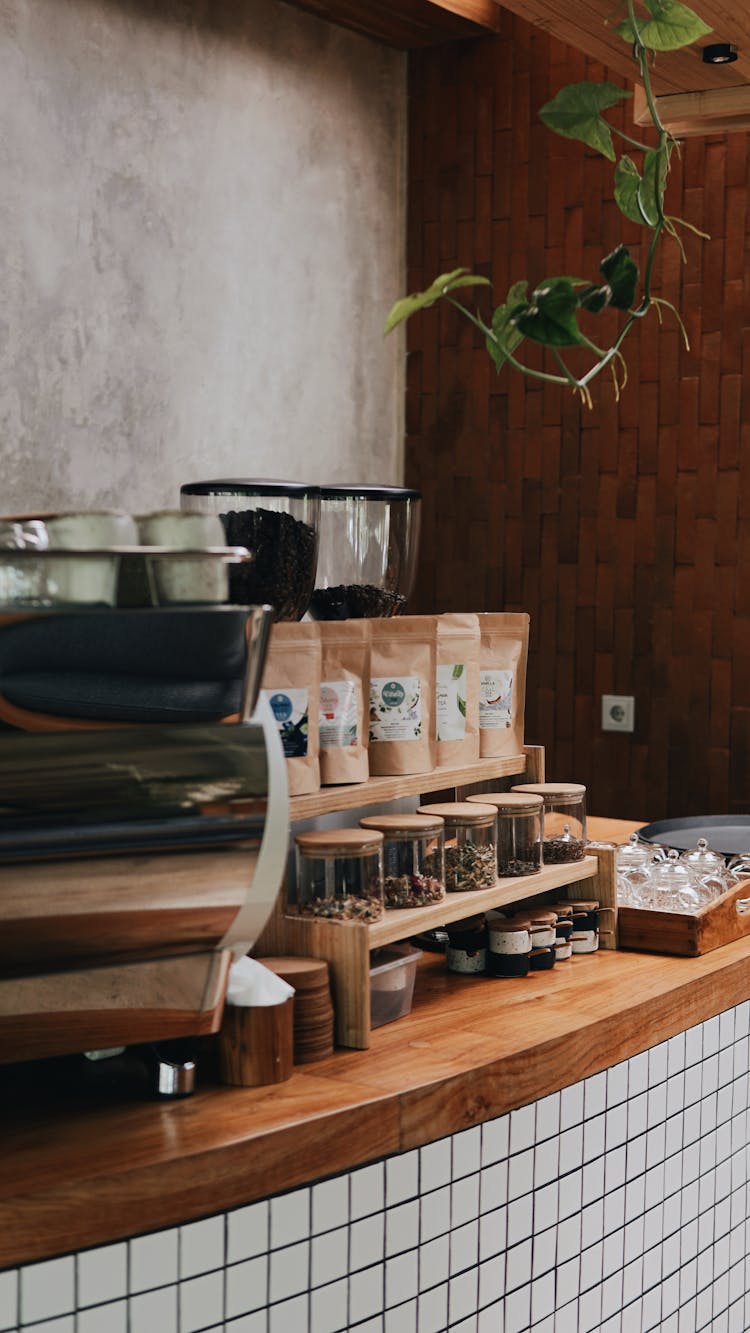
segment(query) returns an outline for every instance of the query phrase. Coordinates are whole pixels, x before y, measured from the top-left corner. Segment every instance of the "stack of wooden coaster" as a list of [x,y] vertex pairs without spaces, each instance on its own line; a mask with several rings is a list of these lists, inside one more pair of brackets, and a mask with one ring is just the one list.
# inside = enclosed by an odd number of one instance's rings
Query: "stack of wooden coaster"
[[328,962],[313,958],[279,957],[262,957],[260,962],[294,987],[294,1064],[312,1063],[333,1053],[334,1013],[331,998]]

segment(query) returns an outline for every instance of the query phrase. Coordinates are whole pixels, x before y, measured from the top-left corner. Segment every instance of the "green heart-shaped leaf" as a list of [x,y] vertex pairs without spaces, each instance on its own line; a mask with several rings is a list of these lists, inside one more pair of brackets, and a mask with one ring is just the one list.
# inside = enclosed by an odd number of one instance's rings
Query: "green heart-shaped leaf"
[[631,221],[642,225],[644,220],[641,213],[638,202],[638,192],[642,182],[641,176],[635,164],[629,156],[623,155],[616,165],[614,175],[614,198],[622,214]]
[[600,263],[600,269],[610,289],[611,294],[609,304],[615,308],[625,310],[630,309],[634,301],[638,277],[638,269],[625,246],[620,245]]
[[578,292],[578,298],[579,306],[591,313],[597,314],[611,302],[611,291],[608,284],[601,285],[589,284],[583,290]]
[[652,18],[633,23],[628,19],[619,24],[615,30],[625,41],[632,44],[638,40],[645,47],[655,51],[666,51],[678,49],[691,44],[712,31],[692,9],[676,0],[642,0]]
[[492,323],[493,338],[486,337],[486,346],[499,374],[509,354],[513,353],[523,340],[523,335],[510,320],[520,312],[528,308],[526,298],[527,284],[524,280],[511,285],[504,304],[496,308],[493,314]]
[[564,347],[576,345],[583,341],[577,322],[578,298],[571,282],[566,278],[556,278],[542,284],[534,290],[531,304],[511,319],[520,333],[534,341],[550,347]]
[[480,285],[489,286],[490,282],[486,277],[470,274],[468,269],[464,267],[438,276],[426,290],[410,295],[395,302],[388,315],[384,330],[385,334],[389,333],[392,329],[418,311],[432,305],[441,297],[458,288]]
[[585,81],[562,88],[556,97],[542,107],[539,113],[540,118],[547,127],[562,136],[582,141],[614,162],[615,156],[610,129],[600,112],[633,95],[607,81],[600,83]]

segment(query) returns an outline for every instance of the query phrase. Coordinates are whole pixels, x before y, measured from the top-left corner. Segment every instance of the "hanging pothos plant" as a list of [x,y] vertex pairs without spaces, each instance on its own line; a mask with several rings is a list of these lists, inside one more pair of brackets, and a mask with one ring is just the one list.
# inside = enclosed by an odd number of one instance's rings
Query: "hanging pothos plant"
[[[569,387],[591,406],[590,383],[608,366],[618,395],[628,376],[621,348],[629,330],[654,307],[661,319],[661,307],[668,307],[675,314],[687,346],[684,324],[674,305],[652,293],[652,274],[660,242],[666,233],[683,249],[679,229],[697,230],[690,224],[665,212],[665,191],[675,139],[662,124],[652,88],[649,65],[655,53],[680,49],[711,31],[693,10],[676,0],[642,0],[647,15],[636,17],[633,0],[627,0],[627,13],[615,30],[632,48],[657,136],[655,147],[645,144],[609,124],[601,113],[633,95],[607,81],[596,83],[588,81],[566,86],[538,112],[544,124],[559,135],[580,140],[614,162],[614,199],[624,216],[652,232],[639,296],[637,267],[624,244],[619,246],[600,263],[600,277],[594,282],[571,276],[552,277],[538,284],[529,298],[526,280],[512,283],[504,303],[495,309],[490,326],[452,295],[461,288],[490,285],[489,280],[462,267],[440,276],[424,291],[396,301],[387,318],[386,333],[415,313],[445,297],[484,335],[486,347],[499,373],[506,364],[526,376]],[[626,318],[609,348],[600,347],[580,329],[580,314],[596,315],[608,308],[623,312]],[[525,339],[550,349],[560,369],[554,374],[525,364],[518,355]],[[593,360],[584,374],[575,376],[562,355],[567,348],[585,348]],[[616,158],[612,133],[640,154],[640,168],[628,153]]]

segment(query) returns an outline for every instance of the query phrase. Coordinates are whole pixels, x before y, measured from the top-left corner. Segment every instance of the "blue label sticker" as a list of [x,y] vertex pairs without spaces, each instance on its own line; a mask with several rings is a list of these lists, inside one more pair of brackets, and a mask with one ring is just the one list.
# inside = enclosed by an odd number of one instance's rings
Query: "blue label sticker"
[[291,717],[293,710],[293,705],[291,699],[286,695],[282,693],[277,693],[272,695],[269,702],[276,720],[282,722],[286,721]]

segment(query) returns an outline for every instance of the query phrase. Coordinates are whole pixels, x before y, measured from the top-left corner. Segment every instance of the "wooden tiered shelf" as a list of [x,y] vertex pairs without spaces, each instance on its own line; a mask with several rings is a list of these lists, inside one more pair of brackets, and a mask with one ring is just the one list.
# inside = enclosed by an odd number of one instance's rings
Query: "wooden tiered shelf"
[[[346,923],[284,915],[281,898],[274,915],[256,945],[256,957],[283,954],[324,958],[329,962],[336,1013],[336,1040],[342,1046],[365,1049],[370,1045],[370,952],[383,946],[407,939],[415,934],[501,906],[541,896],[551,899],[585,897],[595,899],[608,908],[616,909],[614,852],[604,846],[577,862],[547,867],[535,875],[498,880],[493,888],[463,893],[449,893],[441,902],[422,908],[388,910],[380,920],[369,925],[357,922]],[[437,791],[449,792],[500,779],[544,781],[544,749],[528,746],[521,755],[485,760],[458,769],[441,768],[425,774],[373,779],[357,785],[324,788],[314,794],[290,799],[291,823],[348,810],[361,810],[407,796],[425,797]],[[609,922],[600,942],[604,948],[616,948],[616,926]]]

